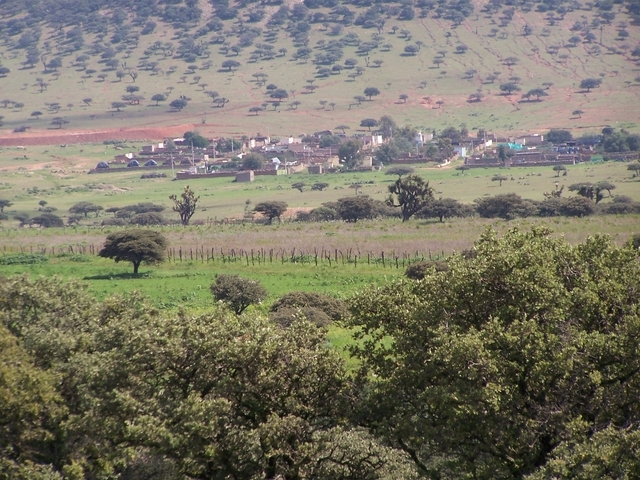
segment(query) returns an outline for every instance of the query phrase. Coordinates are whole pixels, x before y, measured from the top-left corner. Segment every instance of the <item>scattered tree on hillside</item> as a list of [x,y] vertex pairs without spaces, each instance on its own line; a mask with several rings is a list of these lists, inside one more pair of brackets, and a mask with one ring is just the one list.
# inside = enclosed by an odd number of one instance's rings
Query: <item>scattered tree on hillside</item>
[[296,189],[300,192],[303,192],[304,188],[305,187],[307,186],[306,183],[302,182],[296,182],[291,185],[291,188]]
[[375,96],[379,95],[380,93],[379,89],[374,87],[366,87],[364,91],[364,95],[370,100],[372,100],[372,97]]
[[168,105],[173,109],[179,111],[180,111],[188,105],[188,102],[184,99],[175,99]]
[[159,104],[159,102],[163,102],[166,101],[167,97],[163,94],[156,94],[151,97],[151,100],[156,102],[156,106],[160,105]]
[[362,127],[367,127],[370,132],[373,126],[374,127],[378,126],[378,120],[371,118],[368,118],[361,120],[360,125]]
[[159,232],[149,230],[131,229],[123,232],[119,232],[108,235],[104,245],[98,255],[105,258],[113,258],[115,262],[126,261],[133,263],[134,275],[138,274],[139,267],[142,262],[152,263],[161,262],[165,259],[165,253],[168,243],[165,237]]
[[503,92],[507,95],[511,95],[513,92],[517,92],[521,90],[519,86],[512,82],[508,82],[508,83],[501,84],[499,88]]
[[69,123],[69,121],[61,117],[54,117],[50,123],[51,123],[51,125],[57,126],[60,130],[62,127],[62,126]]
[[586,89],[588,93],[592,89],[597,88],[601,85],[602,81],[601,79],[592,78],[588,78],[581,81],[580,86],[581,89]]

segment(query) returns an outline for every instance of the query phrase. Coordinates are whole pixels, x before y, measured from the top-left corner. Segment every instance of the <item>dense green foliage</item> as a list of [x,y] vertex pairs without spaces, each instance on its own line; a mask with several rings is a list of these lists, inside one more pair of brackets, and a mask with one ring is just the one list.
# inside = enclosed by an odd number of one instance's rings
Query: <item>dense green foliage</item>
[[[352,304],[352,326],[358,327],[360,340],[351,350],[362,363],[363,378],[375,378],[363,396],[363,408],[368,412],[367,423],[388,441],[409,453],[423,473],[434,478],[522,478],[544,465],[562,478],[572,478],[573,467],[587,472],[600,462],[592,433],[601,432],[599,439],[613,437],[611,449],[637,435],[640,413],[636,400],[640,386],[638,351],[633,346],[640,327],[640,306],[638,302],[640,264],[636,252],[615,248],[607,238],[596,237],[577,247],[549,237],[544,229],[526,233],[515,230],[501,239],[489,231],[476,243],[476,258],[452,257],[447,272],[432,271],[420,282],[404,281],[363,294]],[[639,468],[632,448],[615,460]],[[581,465],[575,449],[590,451],[590,457]],[[567,471],[560,470],[566,460]]]
[[[162,480],[228,478],[345,479],[474,479],[633,478],[638,473],[640,368],[637,340],[640,330],[640,261],[635,246],[615,247],[607,237],[593,237],[575,247],[541,229],[526,232],[512,230],[502,238],[488,230],[471,251],[422,270],[422,280],[402,280],[362,291],[350,304],[351,318],[337,300],[311,293],[290,292],[273,305],[277,326],[249,310],[238,316],[216,305],[197,315],[160,313],[136,294],[96,301],[83,291],[85,286],[55,278],[3,277],[0,288],[0,477],[15,479],[158,479]],[[350,373],[338,352],[328,346],[326,334],[304,318],[322,324],[307,307],[354,328],[350,352],[358,367]]]

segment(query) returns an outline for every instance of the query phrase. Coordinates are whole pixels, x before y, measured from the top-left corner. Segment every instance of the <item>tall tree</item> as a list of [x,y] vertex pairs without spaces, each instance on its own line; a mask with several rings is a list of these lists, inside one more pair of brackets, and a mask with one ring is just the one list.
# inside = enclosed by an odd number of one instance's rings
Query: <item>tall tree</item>
[[640,363],[636,336],[640,323],[637,283],[640,273],[637,251],[616,247],[608,237],[591,237],[583,244],[573,246],[560,238],[551,238],[549,230],[537,228],[528,233],[514,229],[501,238],[489,230],[474,246],[475,259],[456,255],[448,261],[448,272],[428,271],[421,282],[403,281],[361,293],[351,306],[352,316],[347,325],[355,328],[357,341],[350,347],[361,364],[360,378],[371,378],[371,383],[361,390],[362,423],[409,455],[427,478],[524,478],[546,464],[558,474],[541,475],[534,478],[599,478],[598,469],[577,477],[572,474],[586,457],[580,451],[597,439],[593,433],[608,431],[621,437],[615,441],[601,443],[603,458],[617,459],[603,475],[611,476],[626,464],[637,470],[637,441],[625,451],[618,448],[625,435],[637,436],[640,413],[636,400],[640,392]]
[[201,197],[195,195],[188,185],[186,185],[179,199],[175,194],[168,197],[174,202],[173,210],[179,214],[182,225],[186,227],[196,210],[197,203]]
[[134,276],[138,274],[139,267],[142,262],[162,262],[165,258],[165,251],[168,243],[165,237],[159,232],[148,230],[136,229],[132,229],[121,232],[110,234],[107,238],[103,247],[99,252],[99,256],[107,258],[113,258],[115,262],[126,261],[133,263],[133,269]]
[[288,206],[286,202],[276,201],[269,201],[265,202],[260,202],[254,207],[254,211],[263,214],[268,220],[268,224],[271,224],[273,219],[277,218],[279,222],[282,214],[287,210]]
[[414,174],[410,174],[402,178],[398,178],[394,184],[388,186],[390,194],[386,204],[392,207],[400,208],[403,222],[407,221],[415,214],[427,205],[428,202],[433,200],[433,189],[429,186],[429,182],[418,175]]

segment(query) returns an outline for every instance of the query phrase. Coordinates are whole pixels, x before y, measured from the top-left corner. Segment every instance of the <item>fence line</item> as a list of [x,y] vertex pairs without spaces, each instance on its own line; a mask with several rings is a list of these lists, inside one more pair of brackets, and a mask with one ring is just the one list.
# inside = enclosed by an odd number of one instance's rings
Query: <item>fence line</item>
[[[225,249],[201,245],[199,246],[187,246],[169,247],[166,251],[167,261],[174,263],[190,262],[226,264],[271,265],[275,263],[326,266],[346,265],[356,267],[364,265],[382,266],[382,268],[403,269],[413,263],[428,260],[438,260],[446,258],[444,251],[440,252],[425,251],[405,252],[388,251],[372,252],[363,252],[352,247],[341,249],[336,248],[314,247],[313,251],[298,250],[294,247],[290,249],[282,248],[239,249],[231,248]],[[97,255],[101,247],[93,244],[78,244],[46,247],[3,246],[3,254],[23,253],[38,254],[53,256],[76,255]]]

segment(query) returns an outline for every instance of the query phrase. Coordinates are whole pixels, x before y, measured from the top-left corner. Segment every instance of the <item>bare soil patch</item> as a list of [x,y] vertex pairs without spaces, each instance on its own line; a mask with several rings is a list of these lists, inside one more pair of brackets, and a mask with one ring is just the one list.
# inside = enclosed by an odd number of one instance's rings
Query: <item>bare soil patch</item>
[[182,124],[182,125],[136,128],[128,128],[97,130],[34,130],[23,133],[14,133],[0,137],[0,146],[54,145],[59,144],[79,144],[99,142],[107,140],[160,140],[169,137],[182,135],[186,131],[194,129],[195,124]]

